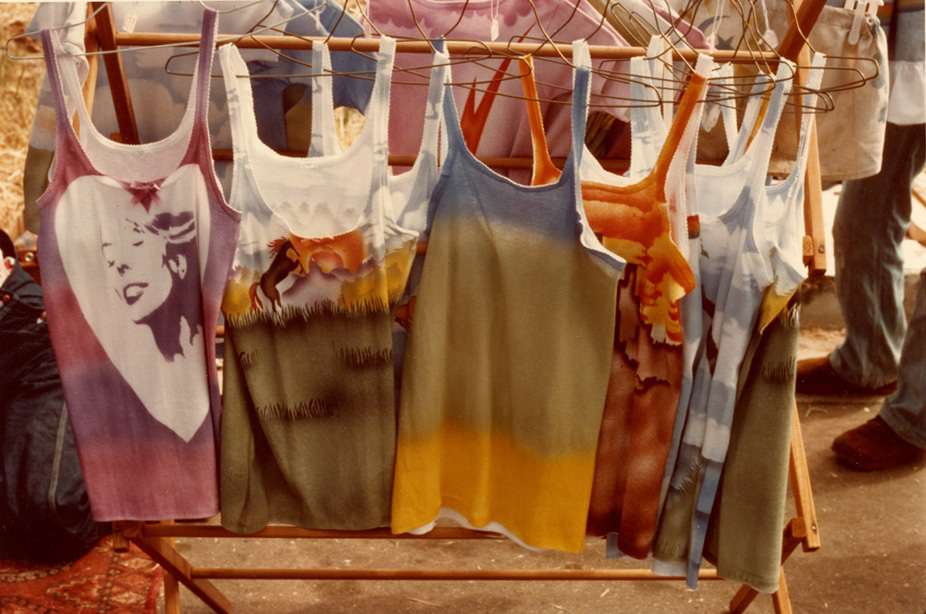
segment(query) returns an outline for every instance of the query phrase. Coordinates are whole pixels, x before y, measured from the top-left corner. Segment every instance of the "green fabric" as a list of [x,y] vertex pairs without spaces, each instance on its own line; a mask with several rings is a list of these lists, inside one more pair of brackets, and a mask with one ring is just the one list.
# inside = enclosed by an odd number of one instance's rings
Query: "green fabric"
[[792,299],[790,303],[759,337],[754,338],[740,372],[738,396],[732,427],[731,439],[718,494],[708,531],[704,557],[717,567],[719,575],[727,579],[744,583],[761,592],[773,592],[778,589],[788,479],[799,325],[797,297]]
[[221,489],[222,525],[232,531],[250,533],[274,522],[321,529],[368,529],[388,524],[391,499],[395,441],[395,420],[392,354],[389,311],[361,316],[331,313],[281,323],[259,318],[250,324],[228,328],[225,351]]
[[[499,223],[489,233],[484,226],[458,219],[450,240],[432,237],[419,295],[402,394],[414,415],[414,424],[406,422],[417,437],[435,432],[442,424],[457,423],[476,430],[497,429],[507,432],[535,453],[549,455],[587,452],[596,446],[606,388],[614,321],[616,275],[604,262],[583,250]],[[455,255],[468,254],[464,264]],[[446,271],[434,263],[448,263]],[[580,317],[585,320],[580,327],[575,320]]]

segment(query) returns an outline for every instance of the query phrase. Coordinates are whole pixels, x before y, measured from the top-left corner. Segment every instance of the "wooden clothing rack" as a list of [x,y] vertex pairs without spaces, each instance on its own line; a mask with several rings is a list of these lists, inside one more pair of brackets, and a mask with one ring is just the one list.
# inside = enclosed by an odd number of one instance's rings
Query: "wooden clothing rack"
[[[394,535],[387,529],[360,531],[309,530],[291,526],[270,526],[254,534],[242,535],[208,523],[138,522],[121,521],[114,524],[114,542],[119,549],[134,543],[169,573],[165,578],[165,614],[180,614],[180,583],[217,613],[230,613],[233,605],[211,581],[217,579],[396,580],[516,580],[520,581],[619,580],[676,580],[680,578],[656,575],[648,569],[542,570],[512,569],[366,569],[208,568],[195,566],[176,550],[175,538],[358,539],[422,540],[503,539],[500,535],[459,528],[438,527],[425,535]],[[790,452],[790,480],[796,513],[785,525],[781,559],[782,565],[800,544],[806,553],[820,548],[820,537],[796,403],[793,412]],[[806,176],[804,258],[811,275],[821,275],[826,270],[820,173],[816,135],[810,134],[810,154]],[[121,46],[195,43],[200,37],[193,35],[125,33],[116,30],[111,6],[92,1],[95,16],[87,25],[87,51],[117,51]],[[115,53],[88,56],[90,70],[84,92],[91,110],[99,59],[103,58],[108,75],[121,138],[126,143],[140,142],[121,54]],[[806,39],[824,6],[825,0],[795,0],[800,5],[777,53],[801,66],[810,65]],[[235,43],[243,47],[269,46],[278,49],[309,49],[311,42],[297,38],[251,36]],[[792,613],[785,574],[782,566],[779,588],[771,596],[776,613]],[[593,47],[589,48],[593,57],[625,58],[646,53],[642,48]],[[364,39],[329,39],[329,49],[376,50],[377,41]],[[744,612],[759,594],[744,584],[730,601],[730,612]],[[550,44],[526,46],[524,50],[540,55],[571,54],[567,45],[558,50]],[[400,51],[431,51],[427,41],[399,41]],[[524,166],[528,161],[493,159],[485,162],[502,166]],[[702,580],[722,580],[714,569],[703,569],[698,576]],[[516,45],[500,43],[499,51],[518,52]],[[722,51],[714,54],[717,59],[731,59],[737,55]],[[448,52],[453,53],[455,41],[447,41]],[[390,161],[403,165],[411,162],[404,158]],[[799,83],[807,76],[798,70]],[[778,59],[778,54],[764,59]]]
[[[232,604],[211,580],[446,580],[569,581],[616,581],[620,580],[649,581],[684,581],[684,577],[660,576],[647,569],[553,569],[549,570],[511,569],[376,569],[196,567],[175,548],[174,538],[202,538],[225,539],[240,538],[289,539],[491,540],[508,539],[497,534],[452,527],[436,527],[425,535],[393,534],[387,529],[353,531],[313,530],[290,526],[271,526],[252,534],[235,533],[218,526],[200,522],[175,524],[171,522],[153,523],[123,521],[114,524],[114,544],[117,549],[125,549],[132,542],[168,572],[165,578],[165,614],[180,614],[180,583],[215,612],[224,614],[232,612]],[[820,549],[820,539],[796,403],[793,410],[790,458],[790,475],[796,513],[785,525],[782,549],[782,566],[778,589],[770,595],[776,614],[792,614],[792,609],[783,564],[800,544],[806,553]],[[735,614],[744,612],[760,593],[743,584],[730,601],[729,612]],[[723,580],[714,569],[701,569],[698,580]]]

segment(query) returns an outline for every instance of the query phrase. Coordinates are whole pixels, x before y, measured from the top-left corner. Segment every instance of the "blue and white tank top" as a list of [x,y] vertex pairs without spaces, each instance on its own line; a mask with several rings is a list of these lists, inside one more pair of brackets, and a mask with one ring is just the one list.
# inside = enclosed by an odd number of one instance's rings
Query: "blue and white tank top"
[[[766,174],[775,132],[791,82],[787,74],[794,66],[781,64],[767,106],[757,99],[750,107],[731,156],[722,167],[697,167],[695,173],[697,185],[701,236],[700,276],[702,295],[704,336],[701,341],[685,428],[666,505],[691,499],[679,493],[693,488],[696,493],[687,548],[687,573],[689,586],[696,586],[707,527],[729,441],[740,365],[757,325],[762,304],[767,292],[786,271],[774,261],[777,252],[787,246],[783,233],[794,233],[799,244],[800,229],[793,215],[797,202],[786,202],[784,195],[796,197],[795,182],[802,183],[806,159],[805,151],[794,172],[781,186],[766,187]],[[749,120],[752,116],[762,123],[757,134]],[[792,221],[781,229],[783,218]]]

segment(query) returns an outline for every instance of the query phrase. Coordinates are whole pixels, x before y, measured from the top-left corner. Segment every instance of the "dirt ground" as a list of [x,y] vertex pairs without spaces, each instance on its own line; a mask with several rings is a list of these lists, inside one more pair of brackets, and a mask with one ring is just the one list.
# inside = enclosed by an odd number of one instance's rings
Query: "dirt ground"
[[[797,399],[822,543],[821,550],[805,553],[799,548],[785,564],[788,588],[795,613],[874,614],[926,614],[926,471],[918,465],[879,473],[859,473],[838,465],[830,450],[832,438],[874,416],[881,405],[878,397],[847,404],[825,399]],[[254,614],[385,612],[401,614],[541,614],[598,614],[604,612],[678,614],[725,612],[739,586],[727,581],[702,581],[697,591],[689,591],[681,581],[564,582],[488,581],[316,581],[216,580],[215,584],[232,600],[235,612]],[[606,561],[600,544],[579,555],[529,552],[508,542],[465,541],[319,540],[188,539],[179,541],[180,551],[198,566],[385,568],[499,568],[577,569],[641,568],[637,561]],[[841,330],[805,329],[800,339],[800,357],[826,354],[842,338]],[[210,610],[184,589],[181,602],[184,614],[202,614]],[[762,614],[774,613],[771,597],[761,594],[747,611]]]

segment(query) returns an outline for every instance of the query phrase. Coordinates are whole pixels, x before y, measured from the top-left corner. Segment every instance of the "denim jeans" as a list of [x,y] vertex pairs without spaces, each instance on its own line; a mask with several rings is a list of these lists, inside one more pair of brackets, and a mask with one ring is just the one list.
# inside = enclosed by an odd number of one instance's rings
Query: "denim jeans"
[[887,123],[881,171],[872,177],[845,182],[839,199],[833,228],[837,293],[846,327],[846,337],[831,355],[831,363],[836,372],[846,380],[862,386],[873,388],[898,380],[898,391],[885,401],[880,415],[905,439],[926,449],[926,348],[922,342],[926,337],[926,299],[923,295],[926,272],[921,273],[915,311],[908,325],[903,308],[904,278],[901,245],[910,222],[912,204],[911,189],[913,178],[923,169],[926,156],[926,126]]
[[62,560],[76,558],[93,546],[109,530],[109,525],[93,522],[70,427],[56,364],[45,320],[43,299],[40,288],[18,264],[0,288],[0,449],[0,558],[28,558],[44,560]]
[[900,358],[897,392],[885,399],[879,414],[897,434],[907,441],[926,450],[926,345],[924,341],[926,337],[926,267],[920,273],[915,309],[909,323]]

